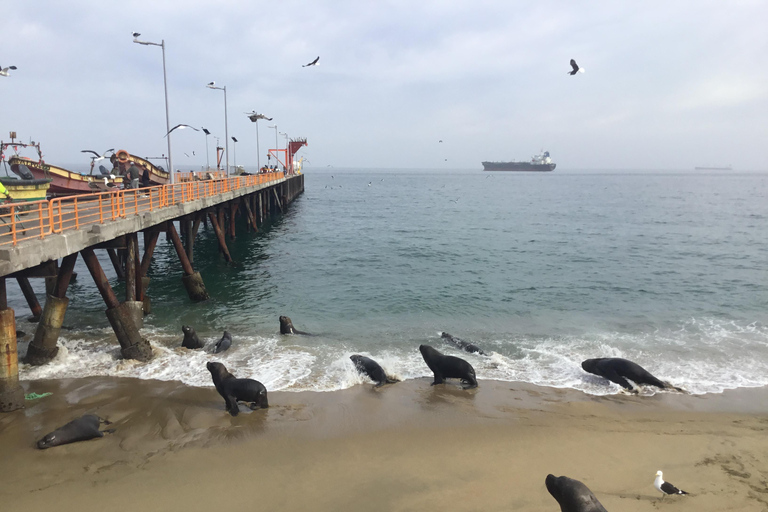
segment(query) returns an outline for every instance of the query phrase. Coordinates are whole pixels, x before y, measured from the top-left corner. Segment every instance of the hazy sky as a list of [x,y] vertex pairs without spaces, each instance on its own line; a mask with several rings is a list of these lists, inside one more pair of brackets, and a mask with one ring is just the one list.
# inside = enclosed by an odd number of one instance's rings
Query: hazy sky
[[[181,123],[207,128],[224,143],[224,93],[204,88],[210,80],[227,87],[229,135],[239,138],[236,150],[230,141],[230,164],[256,165],[256,128],[243,113],[255,110],[275,118],[273,122],[259,121],[262,164],[267,148],[275,145],[274,123],[292,137],[306,137],[310,145],[301,151],[313,168],[356,167],[481,168],[481,160],[525,160],[541,149],[549,150],[559,169],[690,169],[698,165],[733,165],[736,170],[768,170],[768,1],[487,1],[331,1],[185,0],[65,1],[38,0],[5,5],[0,40],[0,66],[17,65],[10,77],[0,77],[0,138],[6,141],[12,129],[24,140],[41,141],[46,160],[53,164],[89,163],[81,149],[122,148],[146,157],[166,154],[161,48],[133,44],[131,32],[140,31],[142,40],[165,41],[171,126]],[[198,169],[206,163],[204,133],[185,130],[172,133],[174,164],[177,169]],[[567,76],[571,57],[587,70],[582,74]],[[320,66],[301,68],[319,55]],[[208,138],[212,161],[216,139]]]

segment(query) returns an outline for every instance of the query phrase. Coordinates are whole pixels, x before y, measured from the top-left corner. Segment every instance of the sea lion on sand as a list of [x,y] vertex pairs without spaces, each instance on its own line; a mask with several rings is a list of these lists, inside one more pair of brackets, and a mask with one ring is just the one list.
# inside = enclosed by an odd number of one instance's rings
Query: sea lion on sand
[[444,382],[446,378],[457,378],[468,384],[465,389],[477,387],[477,382],[475,372],[472,366],[466,361],[457,357],[444,355],[432,347],[427,345],[420,345],[419,349],[426,363],[434,374],[434,381],[432,385],[440,384]]
[[238,401],[249,402],[249,406],[252,410],[269,407],[267,395],[267,391],[264,385],[258,381],[253,379],[240,379],[231,374],[222,363],[214,362],[207,362],[207,368],[211,373],[213,382],[219,394],[225,399],[226,409],[232,416],[237,416],[239,412]]
[[214,349],[214,353],[218,353],[223,352],[229,349],[232,343],[232,337],[228,331],[224,331],[222,338],[217,342]]
[[198,349],[203,348],[204,344],[200,341],[195,331],[192,327],[186,325],[182,325],[182,330],[184,334],[184,338],[182,343],[182,347],[189,349]]
[[481,355],[487,355],[480,348],[473,344],[457,338],[446,332],[442,332],[441,336],[443,340],[450,343],[454,345],[460,349],[470,353],[477,353]]
[[[65,444],[97,438],[103,437],[104,433],[98,429],[101,423],[110,424],[111,422],[102,419],[95,415],[89,414],[71,421],[63,426],[46,435],[38,441],[37,445],[39,449],[44,449]],[[113,430],[107,430],[103,432],[113,432]]]
[[301,331],[295,329],[290,318],[286,316],[279,316],[280,326],[280,333],[283,334],[309,335],[311,335],[310,333]]
[[562,512],[607,512],[606,510],[586,485],[579,481],[565,476],[557,477],[549,473],[545,480],[546,487],[550,494],[556,499],[560,506]]
[[594,359],[589,359],[582,362],[582,368],[587,372],[601,376],[617,384],[630,391],[635,391],[634,387],[625,379],[628,379],[639,385],[644,384],[658,387],[662,389],[671,389],[682,392],[686,392],[685,391],[660,380],[639,365],[631,361],[620,358],[598,358]]
[[376,387],[379,387],[385,384],[389,384],[399,382],[398,380],[388,377],[382,367],[374,360],[365,356],[359,355],[352,355],[350,358],[354,364],[359,373],[366,375],[376,383]]

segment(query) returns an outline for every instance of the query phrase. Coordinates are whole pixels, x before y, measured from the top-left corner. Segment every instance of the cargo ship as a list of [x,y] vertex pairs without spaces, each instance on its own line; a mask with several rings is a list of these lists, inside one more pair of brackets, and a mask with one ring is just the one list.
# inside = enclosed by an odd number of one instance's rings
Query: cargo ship
[[548,151],[542,151],[541,153],[532,157],[530,161],[526,162],[482,162],[485,171],[521,171],[548,172],[555,170],[556,164],[552,162]]

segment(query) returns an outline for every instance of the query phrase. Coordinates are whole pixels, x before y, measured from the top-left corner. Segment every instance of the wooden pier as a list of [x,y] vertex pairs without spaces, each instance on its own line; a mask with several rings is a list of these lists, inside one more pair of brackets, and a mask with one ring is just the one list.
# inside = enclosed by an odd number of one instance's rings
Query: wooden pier
[[[163,232],[171,242],[179,259],[183,284],[191,300],[200,301],[208,298],[203,278],[194,268],[194,242],[201,224],[210,222],[224,258],[232,261],[226,242],[227,233],[233,240],[238,224],[256,232],[271,215],[281,213],[304,189],[304,176],[300,174],[288,175],[279,172],[219,179],[199,180],[189,179],[176,184],[131,190],[120,190],[26,203],[5,204],[0,207],[0,364],[0,413],[24,407],[24,394],[18,382],[18,358],[14,310],[7,306],[6,283],[12,277],[18,284],[38,324],[24,361],[30,364],[45,364],[56,356],[58,339],[69,300],[66,295],[78,255],[82,257],[106,305],[106,315],[116,334],[123,357],[145,361],[152,359],[152,351],[148,341],[140,335],[144,317],[151,307],[146,291],[149,281],[147,274],[159,235]],[[102,260],[113,266],[118,277],[126,281],[125,300],[118,298],[108,281],[102,267]],[[46,299],[42,308],[29,282],[29,278],[44,278],[46,282]],[[139,249],[138,233],[143,235],[143,255]],[[107,257],[99,260],[97,252]],[[178,231],[184,234],[184,244]]]

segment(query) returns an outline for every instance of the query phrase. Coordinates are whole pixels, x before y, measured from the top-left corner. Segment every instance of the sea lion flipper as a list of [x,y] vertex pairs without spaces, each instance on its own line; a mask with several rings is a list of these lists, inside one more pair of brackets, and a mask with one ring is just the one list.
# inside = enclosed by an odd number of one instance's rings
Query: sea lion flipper
[[630,391],[634,391],[634,387],[623,377],[616,372],[616,371],[612,369],[607,369],[609,370],[605,371],[603,376],[609,380],[617,384]]

